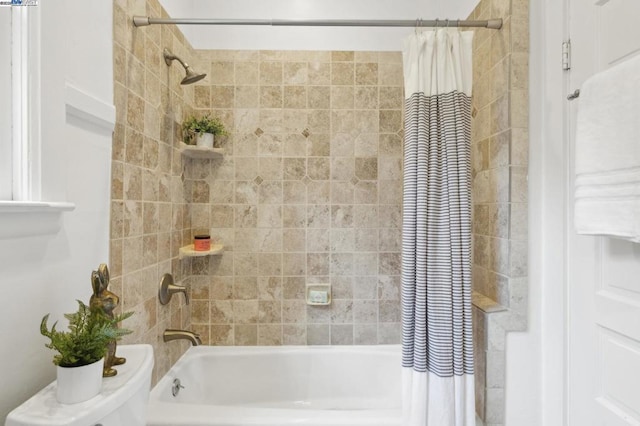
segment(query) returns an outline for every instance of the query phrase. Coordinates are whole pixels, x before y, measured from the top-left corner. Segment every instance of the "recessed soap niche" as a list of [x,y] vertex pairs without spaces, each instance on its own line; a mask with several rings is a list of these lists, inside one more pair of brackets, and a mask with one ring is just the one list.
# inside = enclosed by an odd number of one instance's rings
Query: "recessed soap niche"
[[306,301],[308,305],[321,306],[331,305],[331,284],[307,284],[306,289]]

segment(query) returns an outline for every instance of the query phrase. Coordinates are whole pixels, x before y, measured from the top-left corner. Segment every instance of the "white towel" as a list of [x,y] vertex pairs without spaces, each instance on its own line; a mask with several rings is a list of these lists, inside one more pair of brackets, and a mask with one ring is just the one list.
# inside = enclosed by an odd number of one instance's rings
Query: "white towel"
[[640,243],[640,54],[592,77],[584,83],[580,93],[576,135],[575,225],[577,233],[613,236]]

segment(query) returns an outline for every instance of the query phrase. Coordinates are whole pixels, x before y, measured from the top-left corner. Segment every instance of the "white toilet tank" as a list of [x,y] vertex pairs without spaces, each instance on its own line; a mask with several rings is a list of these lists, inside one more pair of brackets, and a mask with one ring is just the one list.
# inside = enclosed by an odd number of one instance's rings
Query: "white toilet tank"
[[150,389],[151,376],[153,364],[153,350],[151,345],[122,345],[117,347],[117,355],[127,359],[126,363],[116,367],[118,374],[114,377],[103,379],[102,389],[99,395],[87,401],[76,404],[59,404],[56,399],[56,382],[52,383],[11,412],[6,419],[5,426],[34,426],[46,425],[55,426],[59,425],[74,426],[144,426],[146,422],[146,410]]

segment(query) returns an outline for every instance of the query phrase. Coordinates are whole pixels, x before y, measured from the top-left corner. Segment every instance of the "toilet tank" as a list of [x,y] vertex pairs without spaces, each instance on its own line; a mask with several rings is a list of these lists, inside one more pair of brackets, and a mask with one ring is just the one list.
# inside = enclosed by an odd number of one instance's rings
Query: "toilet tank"
[[56,399],[56,381],[50,384],[10,413],[6,419],[5,426],[38,426],[42,425],[59,426],[92,426],[96,425],[107,426],[144,426],[146,422],[146,409],[150,388],[151,376],[153,364],[153,350],[151,345],[120,345],[117,349],[117,355],[127,359],[126,363],[116,367],[118,373],[115,377],[103,378],[102,388],[100,394],[90,400],[76,404],[59,404]]

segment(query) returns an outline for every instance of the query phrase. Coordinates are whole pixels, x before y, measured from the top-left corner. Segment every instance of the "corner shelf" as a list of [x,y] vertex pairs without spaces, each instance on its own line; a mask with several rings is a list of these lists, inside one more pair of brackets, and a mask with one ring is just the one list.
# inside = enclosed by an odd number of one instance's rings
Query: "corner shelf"
[[181,154],[191,158],[208,159],[222,157],[223,155],[223,148],[216,148],[200,147],[193,145],[188,145],[181,141],[179,146]]
[[211,244],[210,250],[206,251],[198,251],[194,250],[194,245],[190,243],[190,245],[179,248],[179,259],[182,259],[186,257],[200,257],[213,255],[217,255],[222,253],[224,248],[223,244]]

